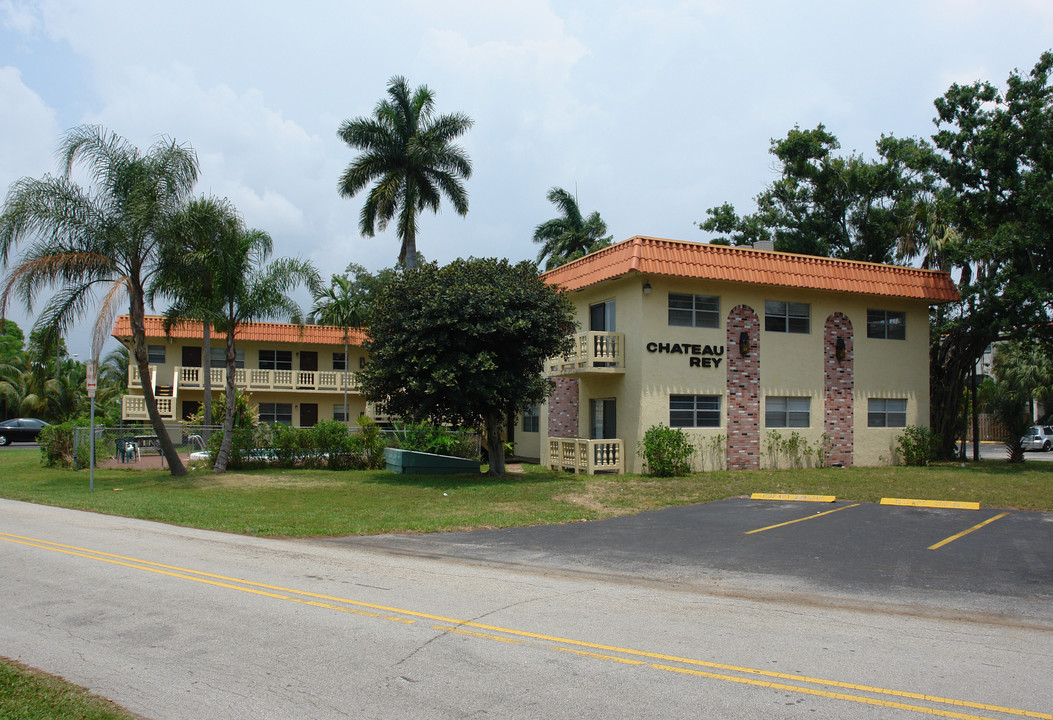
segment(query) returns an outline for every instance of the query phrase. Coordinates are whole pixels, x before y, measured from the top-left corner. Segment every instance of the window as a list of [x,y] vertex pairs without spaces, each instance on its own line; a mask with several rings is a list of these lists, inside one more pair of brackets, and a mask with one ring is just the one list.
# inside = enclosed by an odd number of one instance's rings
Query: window
[[668,303],[668,324],[672,326],[681,326],[711,328],[719,328],[720,316],[719,297],[715,296],[682,294],[670,293]]
[[670,427],[720,427],[721,413],[721,397],[714,395],[670,395],[669,403],[670,411]]
[[333,357],[332,370],[346,370],[346,357],[345,353],[341,352],[334,352]]
[[868,402],[868,427],[906,427],[907,399],[892,399],[870,398]]
[[292,403],[259,403],[259,422],[269,424],[280,423],[292,425]]
[[810,305],[805,303],[798,303],[778,301],[765,301],[765,330],[772,332],[806,334],[810,332]]
[[539,422],[540,418],[539,411],[539,404],[533,403],[524,410],[522,416],[523,421],[522,428],[523,432],[527,432],[534,433],[539,432]]
[[267,370],[292,370],[292,351],[288,350],[259,350],[259,368]]
[[[218,347],[214,346],[210,348],[210,363],[213,368],[225,367],[226,363],[226,351],[225,347]],[[235,348],[235,368],[244,368],[244,350]]]
[[867,337],[881,339],[896,339],[901,340],[905,339],[905,312],[867,309]]
[[347,405],[339,404],[334,406],[333,415],[333,420],[340,422],[348,422],[347,414],[348,414]]
[[806,428],[810,426],[810,397],[770,397],[766,398],[765,419],[766,427]]
[[166,349],[164,345],[148,345],[148,362],[151,364],[164,364],[166,361]]

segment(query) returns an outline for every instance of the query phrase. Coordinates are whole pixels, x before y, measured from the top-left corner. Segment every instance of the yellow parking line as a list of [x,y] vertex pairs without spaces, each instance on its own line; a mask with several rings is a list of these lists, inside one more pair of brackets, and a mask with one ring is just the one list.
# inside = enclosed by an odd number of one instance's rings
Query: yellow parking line
[[752,534],[808,520],[816,518],[846,509],[858,506],[861,503],[857,503],[801,518],[745,532],[744,534]]
[[836,501],[836,496],[830,495],[783,494],[765,493],[752,493],[750,499],[758,499],[782,501],[816,502],[831,503]]
[[983,527],[988,524],[1008,515],[1008,511],[988,519],[972,527],[945,539],[927,548],[931,550],[937,549],[959,538]]

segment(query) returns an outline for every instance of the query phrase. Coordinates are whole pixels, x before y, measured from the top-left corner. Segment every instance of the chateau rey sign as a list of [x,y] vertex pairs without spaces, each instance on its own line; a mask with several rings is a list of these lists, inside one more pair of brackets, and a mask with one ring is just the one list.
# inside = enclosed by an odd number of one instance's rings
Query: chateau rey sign
[[711,368],[718,368],[722,362],[725,350],[724,345],[707,345],[686,343],[649,342],[645,345],[647,352],[662,354],[677,354],[687,356],[690,367]]

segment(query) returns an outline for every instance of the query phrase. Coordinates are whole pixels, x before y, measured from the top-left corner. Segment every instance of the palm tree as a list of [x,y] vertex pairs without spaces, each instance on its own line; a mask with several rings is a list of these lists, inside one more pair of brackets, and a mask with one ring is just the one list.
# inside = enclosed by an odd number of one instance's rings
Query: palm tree
[[377,229],[384,232],[389,221],[398,214],[397,231],[402,243],[398,263],[409,269],[417,268],[416,232],[418,215],[426,208],[438,213],[442,195],[447,197],[458,214],[465,216],[468,210],[468,195],[461,180],[471,178],[471,163],[464,149],[452,142],[473,126],[473,121],[463,113],[434,115],[434,94],[423,84],[411,93],[404,77],[395,76],[388,83],[388,98],[377,103],[372,116],[343,121],[337,134],[350,146],[362,152],[346,169],[338,184],[340,195],[351,198],[373,182],[360,215],[360,231],[364,236],[373,237]]
[[610,245],[612,237],[606,235],[608,227],[597,212],[593,212],[586,219],[582,215],[576,197],[559,187],[552,187],[547,194],[547,199],[560,210],[561,216],[537,225],[532,241],[543,244],[536,261],[539,265],[547,256],[546,271]]
[[171,241],[164,245],[158,269],[147,291],[147,299],[151,305],[159,298],[172,301],[164,316],[163,326],[167,335],[176,323],[186,320],[196,320],[202,323],[203,422],[206,427],[212,425],[211,344],[211,326],[222,318],[222,309],[215,291],[213,268],[204,260],[210,253],[229,241],[241,231],[240,221],[234,207],[226,200],[213,197],[202,197],[190,201],[182,211],[166,226],[164,234]]
[[225,472],[232,446],[236,407],[235,394],[236,356],[235,337],[241,323],[265,319],[290,319],[298,325],[301,321],[300,307],[287,295],[296,285],[305,284],[314,294],[319,284],[318,272],[308,263],[297,259],[283,258],[264,265],[272,250],[272,239],[264,231],[241,229],[217,247],[210,247],[198,251],[192,261],[212,267],[215,295],[222,309],[215,327],[226,334],[225,357],[226,364],[225,409],[222,440],[213,470],[218,473]]
[[[13,294],[30,309],[38,292],[53,285],[60,287],[38,317],[36,328],[54,328],[60,335],[84,312],[96,286],[105,287],[101,312],[95,325],[94,359],[123,298],[127,297],[132,337],[132,350],[142,378],[150,378],[144,323],[145,307],[144,290],[157,268],[164,223],[184,205],[198,176],[198,160],[193,150],[170,139],[158,140],[145,155],[123,138],[96,126],[82,126],[67,133],[60,146],[61,174],[40,179],[24,178],[11,185],[0,220],[0,261],[6,265],[11,252],[21,241],[31,242],[7,276],[0,299],[0,311],[5,309]],[[158,411],[151,382],[143,382],[143,394],[149,417],[173,476],[186,473]],[[71,178],[75,167],[84,166],[91,183],[85,190]]]
[[349,333],[351,327],[360,327],[365,324],[365,300],[361,293],[356,292],[355,283],[345,276],[332,275],[330,287],[321,289],[314,297],[314,303],[310,312],[318,323],[342,328],[345,346],[344,361],[344,398],[343,403],[345,424],[350,424],[347,396],[348,392],[349,352]]

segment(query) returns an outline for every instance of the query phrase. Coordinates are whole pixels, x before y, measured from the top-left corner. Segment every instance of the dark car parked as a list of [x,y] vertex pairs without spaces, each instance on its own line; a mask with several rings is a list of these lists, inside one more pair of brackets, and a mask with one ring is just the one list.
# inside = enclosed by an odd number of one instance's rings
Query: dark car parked
[[48,422],[33,418],[16,418],[0,422],[0,446],[4,446],[14,442],[35,442],[43,427],[48,426]]

